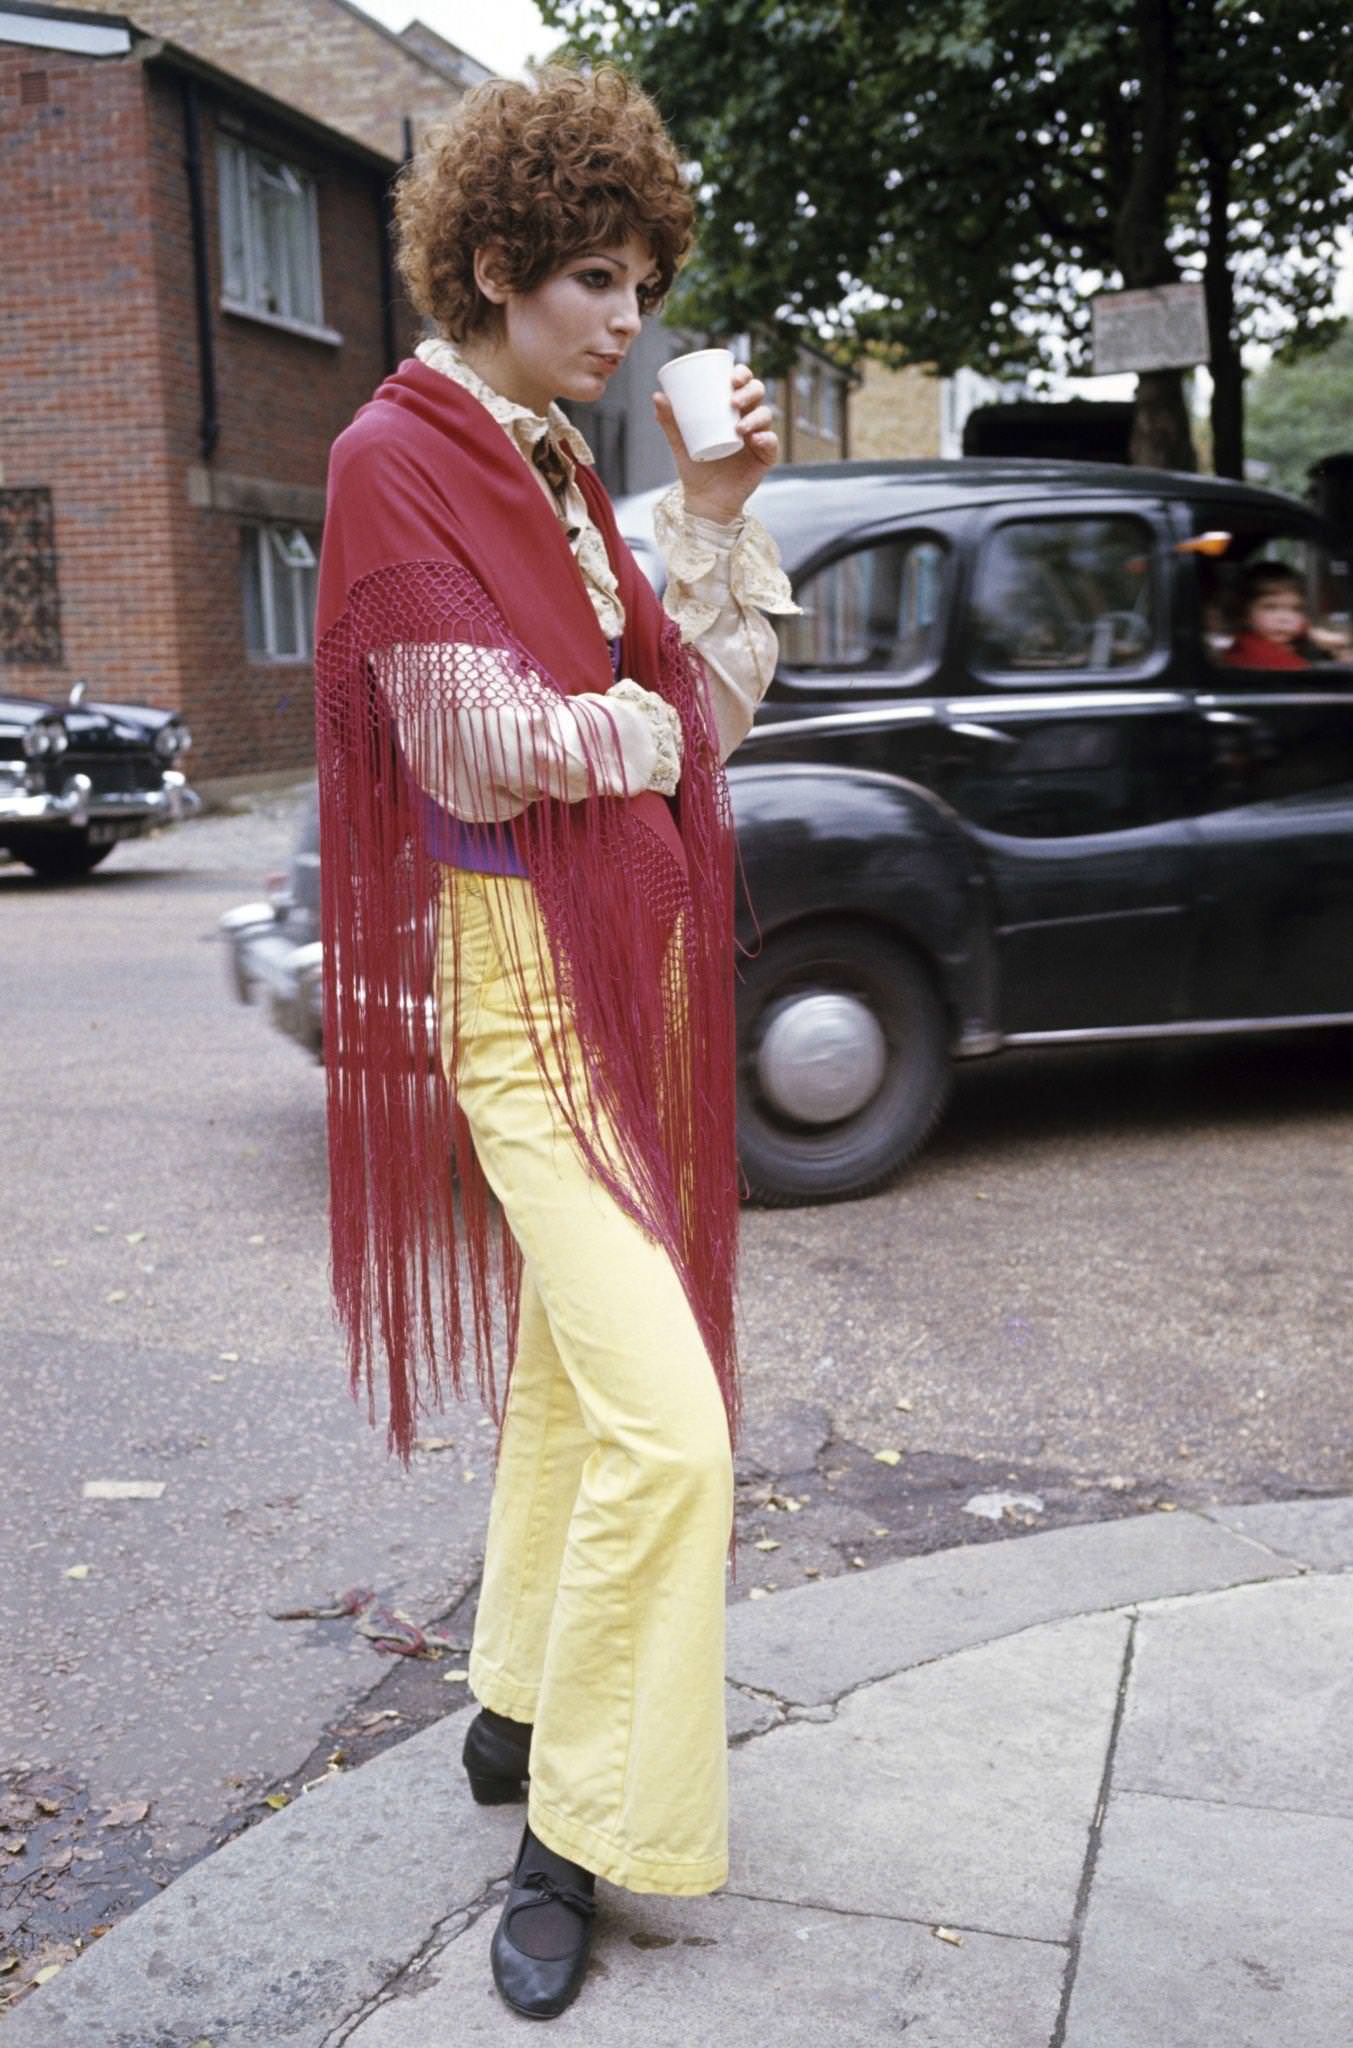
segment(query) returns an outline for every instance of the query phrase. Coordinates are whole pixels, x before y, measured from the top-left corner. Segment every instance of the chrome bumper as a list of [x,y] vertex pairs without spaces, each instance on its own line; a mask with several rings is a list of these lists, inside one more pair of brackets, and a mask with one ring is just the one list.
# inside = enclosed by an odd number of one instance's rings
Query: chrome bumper
[[271,903],[259,902],[239,906],[221,916],[219,928],[228,946],[230,980],[238,998],[248,1004],[260,998],[267,1004],[273,1023],[317,1058],[322,1057],[322,947],[319,941],[298,945],[279,930],[277,913]]
[[22,780],[0,774],[0,823],[79,830],[93,823],[128,823],[143,832],[196,815],[203,802],[180,771],[166,770],[162,788],[157,790],[95,793],[90,778],[81,772],[73,775],[67,788],[59,794],[25,789]]

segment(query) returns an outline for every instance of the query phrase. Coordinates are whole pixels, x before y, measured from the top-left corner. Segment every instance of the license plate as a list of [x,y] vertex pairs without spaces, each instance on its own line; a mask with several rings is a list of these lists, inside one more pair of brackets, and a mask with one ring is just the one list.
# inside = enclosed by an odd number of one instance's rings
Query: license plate
[[107,845],[136,834],[137,827],[129,822],[94,821],[87,827],[89,843],[93,845]]

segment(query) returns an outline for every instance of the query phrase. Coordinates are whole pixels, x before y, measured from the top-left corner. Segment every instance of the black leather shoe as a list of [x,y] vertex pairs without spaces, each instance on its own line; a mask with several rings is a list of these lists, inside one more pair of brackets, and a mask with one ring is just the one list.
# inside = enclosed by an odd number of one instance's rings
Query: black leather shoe
[[477,1803],[488,1805],[520,1801],[526,1796],[525,1781],[529,1774],[530,1724],[506,1721],[505,1717],[494,1716],[492,1722],[482,1710],[467,1730],[462,1756],[473,1797]]
[[494,1982],[507,2005],[524,2016],[546,2019],[559,2015],[576,1997],[587,1967],[595,1907],[593,1874],[548,1849],[534,1837],[528,1825],[524,1833],[506,1900],[492,1941],[491,1958]]

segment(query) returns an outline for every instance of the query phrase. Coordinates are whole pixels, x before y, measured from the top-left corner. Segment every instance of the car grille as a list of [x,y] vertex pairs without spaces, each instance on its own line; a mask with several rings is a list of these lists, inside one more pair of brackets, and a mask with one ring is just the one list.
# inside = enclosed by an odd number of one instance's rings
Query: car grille
[[159,765],[151,755],[141,754],[110,758],[106,756],[67,753],[61,764],[68,778],[78,772],[88,776],[94,796],[160,789],[162,782],[162,773]]

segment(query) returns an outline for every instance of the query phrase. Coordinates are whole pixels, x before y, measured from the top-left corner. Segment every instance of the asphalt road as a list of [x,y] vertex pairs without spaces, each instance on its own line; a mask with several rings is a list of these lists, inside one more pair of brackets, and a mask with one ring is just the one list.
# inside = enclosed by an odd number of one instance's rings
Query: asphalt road
[[[0,1158],[4,1163],[0,1282],[7,1569],[0,1580],[2,1766],[0,1886],[0,1997],[268,1807],[464,1700],[463,1658],[384,1657],[345,1620],[279,1623],[269,1614],[355,1584],[467,1643],[488,1497],[491,1430],[473,1405],[452,1409],[406,1476],[348,1393],[326,1292],[322,1088],[317,1068],[228,995],[216,919],[287,860],[295,801],[281,797],[122,849],[86,883],[54,889],[0,866]],[[1183,1503],[1353,1491],[1348,1388],[1353,1040],[1344,1035],[1009,1057],[965,1066],[945,1127],[899,1188],[865,1203],[745,1217],[742,1295],[747,1432],[740,1460],[737,1599],[921,1549]],[[163,1481],[158,1499],[87,1500],[86,1481]]]

